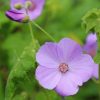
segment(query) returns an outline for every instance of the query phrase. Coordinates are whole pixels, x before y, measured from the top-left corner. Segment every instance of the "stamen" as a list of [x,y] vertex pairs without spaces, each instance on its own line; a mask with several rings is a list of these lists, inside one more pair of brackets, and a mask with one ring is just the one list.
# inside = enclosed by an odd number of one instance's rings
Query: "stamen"
[[20,3],[18,3],[14,5],[14,8],[18,10],[21,10],[23,7],[24,6]]
[[59,68],[60,72],[64,73],[68,71],[68,69],[69,69],[67,64],[63,63],[62,62],[59,66]]
[[28,9],[31,7],[32,7],[32,2],[30,1],[26,1],[25,4],[25,8]]

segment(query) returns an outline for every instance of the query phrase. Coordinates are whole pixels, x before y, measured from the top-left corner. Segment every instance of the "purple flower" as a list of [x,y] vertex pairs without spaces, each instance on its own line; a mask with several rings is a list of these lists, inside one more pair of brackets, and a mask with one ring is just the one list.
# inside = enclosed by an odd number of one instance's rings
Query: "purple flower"
[[11,19],[12,20],[19,22],[26,22],[31,21],[35,19],[41,14],[45,1],[46,0],[11,0],[11,9],[10,10],[6,12],[7,17]]
[[97,49],[97,37],[95,32],[94,34],[92,33],[87,36],[86,43],[83,47],[83,49],[85,52],[93,57],[96,55]]
[[82,50],[81,46],[74,41],[68,38],[63,38],[59,43],[55,43],[49,42],[45,43],[39,50],[36,56],[36,59],[39,64],[39,65],[36,70],[36,79],[39,81],[40,85],[47,89],[53,90],[51,89],[53,89],[58,93],[63,96],[67,96],[76,94],[78,92],[79,88],[80,85],[81,87],[83,83],[87,81],[91,78],[93,73],[93,69],[96,65],[93,60],[92,57],[87,54],[83,54],[83,50]]
[[[97,51],[97,37],[95,32],[94,34],[92,33],[88,35],[86,41],[86,43],[83,47],[83,51],[88,54],[92,57],[94,57],[96,55]],[[93,76],[94,77],[98,79],[99,75],[98,76],[99,71],[98,73],[99,69],[99,65],[97,64],[94,69]]]

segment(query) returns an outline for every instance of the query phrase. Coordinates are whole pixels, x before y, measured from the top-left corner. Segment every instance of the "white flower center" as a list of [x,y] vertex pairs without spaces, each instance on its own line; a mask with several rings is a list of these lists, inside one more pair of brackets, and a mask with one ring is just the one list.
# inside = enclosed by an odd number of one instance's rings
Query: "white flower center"
[[60,72],[64,73],[68,71],[68,69],[69,69],[67,64],[63,63],[62,62],[59,66],[59,68]]

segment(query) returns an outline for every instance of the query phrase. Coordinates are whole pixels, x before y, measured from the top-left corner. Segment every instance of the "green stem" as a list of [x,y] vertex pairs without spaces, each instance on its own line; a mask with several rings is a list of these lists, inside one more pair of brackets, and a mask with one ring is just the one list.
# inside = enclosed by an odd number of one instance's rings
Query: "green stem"
[[32,28],[31,22],[28,23],[30,31],[30,32],[32,39],[32,40],[36,40],[35,39]]
[[[100,52],[100,33],[97,33],[97,35],[98,41],[97,39],[98,45],[98,51],[96,52]],[[99,64],[99,82],[100,80],[100,62]]]
[[40,46],[38,42],[35,38],[34,34],[33,33],[32,25],[30,21],[28,24],[29,24],[30,34],[32,38],[32,42],[34,43],[34,47],[36,50],[37,51]]
[[100,84],[98,84],[98,87],[99,91],[98,89],[99,94],[98,92],[99,98],[99,100],[100,100],[100,89]]
[[36,23],[34,22],[32,23],[38,28],[47,36],[54,42],[56,42],[56,40],[47,32],[41,27]]
[[[98,40],[97,38],[98,46],[98,51],[97,52],[100,52],[100,33],[97,33],[97,36]],[[100,62],[99,64],[99,77],[98,81],[99,81],[98,87],[99,91],[98,90],[99,94],[99,100],[100,98],[100,88],[99,90],[100,86]],[[98,54],[100,53],[96,53]],[[99,55],[99,56],[100,56],[100,55]]]
[[61,100],[65,100],[65,97],[63,96],[61,96]]

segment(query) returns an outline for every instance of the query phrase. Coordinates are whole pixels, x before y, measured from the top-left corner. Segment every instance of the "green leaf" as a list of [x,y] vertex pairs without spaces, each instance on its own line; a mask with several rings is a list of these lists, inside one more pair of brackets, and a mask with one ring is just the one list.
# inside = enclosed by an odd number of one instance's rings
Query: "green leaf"
[[9,57],[8,61],[8,65],[7,65],[9,68],[10,69],[13,67],[16,62],[18,56],[19,57],[23,51],[24,48],[28,45],[30,41],[29,40],[30,37],[28,36],[24,37],[23,34],[22,34],[16,33],[18,34],[10,35],[9,36],[3,44],[3,49],[7,52]]
[[97,54],[94,58],[94,61],[98,64],[100,64],[100,52],[98,53]]
[[28,96],[33,89],[34,80],[33,75],[34,77],[35,60],[35,56],[38,44],[34,39],[34,41],[29,44],[30,45],[25,46],[23,51],[20,57],[16,60],[16,64],[15,65],[12,69],[9,75],[6,88],[5,100],[14,100],[12,99],[17,100],[15,99],[14,99],[16,95],[24,96],[19,94],[22,94],[24,91]]
[[83,27],[87,30],[85,31],[88,32],[94,30],[96,32],[98,28],[97,27],[99,26],[97,26],[100,16],[100,10],[96,9],[94,9],[90,11],[82,18],[83,24],[82,22]]
[[47,100],[48,98],[47,94],[46,96],[45,93],[41,92],[38,92],[35,98],[35,100],[41,100],[39,99],[43,100]]
[[82,23],[85,28],[87,33],[89,34],[89,30],[90,31],[96,32],[98,40],[97,38],[98,48],[97,54],[94,59],[96,63],[100,64],[100,9],[94,9],[90,11],[83,17],[82,21],[83,19],[83,23]]
[[52,100],[61,100],[61,98],[57,93],[52,90],[51,91],[49,90],[43,90],[39,92],[38,92],[35,97],[35,100],[51,100],[51,96],[52,98]]
[[4,92],[3,85],[3,81],[0,75],[0,100],[4,100]]
[[98,41],[98,48],[96,56],[95,55],[94,59],[96,63],[100,64],[100,34],[97,34],[98,39],[97,43]]
[[14,100],[28,100],[28,96],[26,92],[22,92],[20,95],[16,95],[13,99]]

